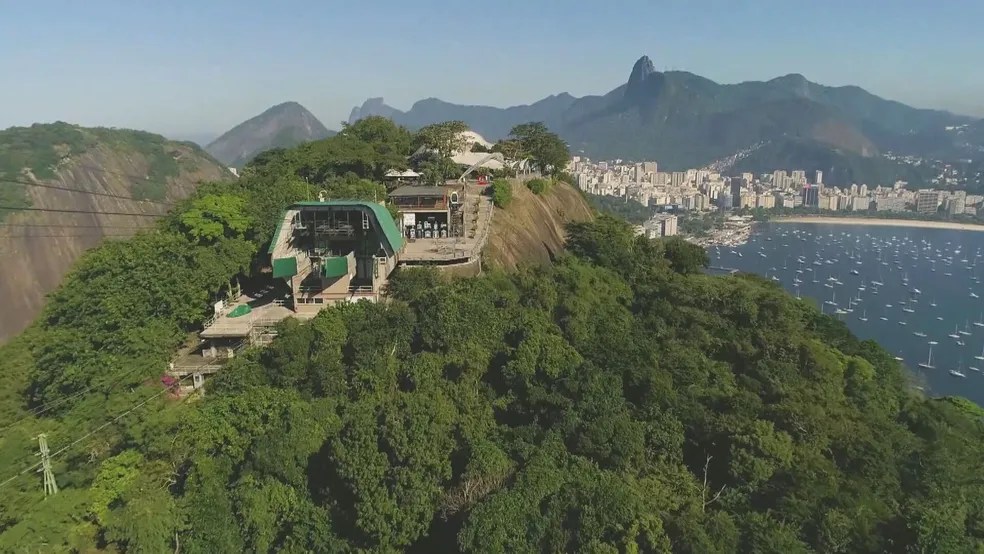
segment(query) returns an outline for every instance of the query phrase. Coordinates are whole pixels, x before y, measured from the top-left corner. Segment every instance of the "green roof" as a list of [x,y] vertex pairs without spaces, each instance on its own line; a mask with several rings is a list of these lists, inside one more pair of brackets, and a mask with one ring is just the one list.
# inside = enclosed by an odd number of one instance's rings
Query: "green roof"
[[[382,231],[387,243],[393,252],[399,252],[403,245],[403,235],[397,227],[395,222],[386,207],[379,203],[366,200],[330,200],[323,202],[297,202],[291,205],[291,209],[303,207],[315,208],[325,206],[334,206],[340,208],[368,208],[376,219],[376,223]],[[288,216],[286,209],[278,221],[277,228],[273,234],[273,238],[270,242],[270,249],[266,252],[273,255],[273,249],[277,244],[277,240],[280,236],[280,229],[284,223],[284,218]]]
[[337,278],[347,275],[349,270],[347,257],[332,257],[324,260],[322,267],[322,275],[326,278]]
[[296,257],[290,257],[288,258],[282,258],[274,259],[272,265],[273,278],[285,278],[292,277],[298,273]]

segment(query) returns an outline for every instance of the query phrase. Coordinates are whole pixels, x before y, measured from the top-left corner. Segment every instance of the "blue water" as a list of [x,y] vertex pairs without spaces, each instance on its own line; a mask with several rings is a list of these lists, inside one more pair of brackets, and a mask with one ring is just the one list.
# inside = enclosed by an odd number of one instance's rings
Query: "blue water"
[[[971,294],[984,295],[984,232],[853,225],[771,223],[758,226],[747,244],[737,247],[708,248],[712,265],[756,273],[775,280],[791,293],[812,300],[828,314],[840,309],[849,313],[835,314],[860,338],[877,340],[887,351],[903,359],[903,363],[933,395],[962,395],[984,406],[984,361],[974,357],[984,355],[984,327],[972,323],[984,321],[984,298],[974,298]],[[918,364],[927,362],[930,341],[938,342],[932,348],[932,369],[919,368]],[[965,378],[949,374],[951,369],[966,374]],[[925,333],[926,337],[915,336],[916,332]]]

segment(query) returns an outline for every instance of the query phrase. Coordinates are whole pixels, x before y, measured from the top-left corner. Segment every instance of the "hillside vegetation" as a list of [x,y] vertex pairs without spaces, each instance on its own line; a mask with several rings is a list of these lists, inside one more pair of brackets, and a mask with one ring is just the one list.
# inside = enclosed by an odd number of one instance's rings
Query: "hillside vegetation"
[[[221,179],[229,173],[194,144],[171,142],[158,135],[130,130],[80,127],[64,123],[9,128],[0,132],[0,207],[0,223],[5,224],[0,239],[0,257],[18,262],[0,265],[0,292],[5,308],[0,319],[0,341],[19,332],[33,320],[44,303],[46,295],[54,289],[77,258],[87,249],[98,244],[107,236],[128,236],[153,222],[153,218],[140,216],[165,213],[168,205],[189,196],[200,181]],[[46,212],[37,210],[69,210],[65,212]],[[135,215],[112,215],[107,212]]]
[[[875,343],[857,341],[844,326],[770,283],[751,276],[711,277],[700,272],[708,260],[704,251],[679,239],[653,241],[634,237],[628,224],[605,216],[569,226],[566,253],[543,265],[448,282],[421,268],[394,274],[387,303],[360,303],[328,309],[309,322],[286,321],[271,347],[247,351],[208,383],[208,395],[196,402],[172,401],[158,382],[170,353],[203,318],[209,301],[236,275],[250,271],[282,207],[324,187],[335,197],[374,195],[374,176],[404,144],[404,131],[372,118],[346,128],[336,137],[260,157],[237,182],[204,185],[155,230],[96,248],[81,260],[34,327],[0,351],[0,469],[0,551],[255,552],[756,552],[971,552],[984,549],[981,410],[963,399],[925,399],[911,390],[899,365]],[[60,492],[44,500],[34,454],[38,432],[47,433]],[[46,410],[36,418],[24,410],[40,405]]]

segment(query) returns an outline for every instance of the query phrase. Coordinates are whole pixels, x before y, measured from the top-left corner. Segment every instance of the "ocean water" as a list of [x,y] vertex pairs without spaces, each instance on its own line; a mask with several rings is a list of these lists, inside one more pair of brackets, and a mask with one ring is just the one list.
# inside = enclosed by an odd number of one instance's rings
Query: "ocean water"
[[[984,232],[835,224],[768,223],[757,226],[748,243],[738,247],[709,247],[711,266],[757,273],[777,282],[791,293],[813,301],[817,306],[843,320],[858,337],[876,340],[912,372],[930,395],[962,395],[984,406],[984,285]],[[932,369],[918,366],[928,362],[932,340]],[[952,375],[951,370],[966,376]]]

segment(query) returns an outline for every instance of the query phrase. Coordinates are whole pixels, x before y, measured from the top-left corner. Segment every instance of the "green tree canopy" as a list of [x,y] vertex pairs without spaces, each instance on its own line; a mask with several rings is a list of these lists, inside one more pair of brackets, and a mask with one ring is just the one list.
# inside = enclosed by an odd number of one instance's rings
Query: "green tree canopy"
[[541,122],[531,122],[514,126],[510,132],[510,137],[517,141],[521,152],[530,159],[538,170],[544,174],[563,171],[570,159],[570,155],[567,145],[559,136],[552,132]]
[[230,238],[241,237],[249,226],[249,219],[246,214],[246,202],[243,198],[228,194],[223,195],[209,194],[193,200],[190,208],[180,215],[180,220],[185,231],[193,238],[204,241],[213,241],[223,238]]

